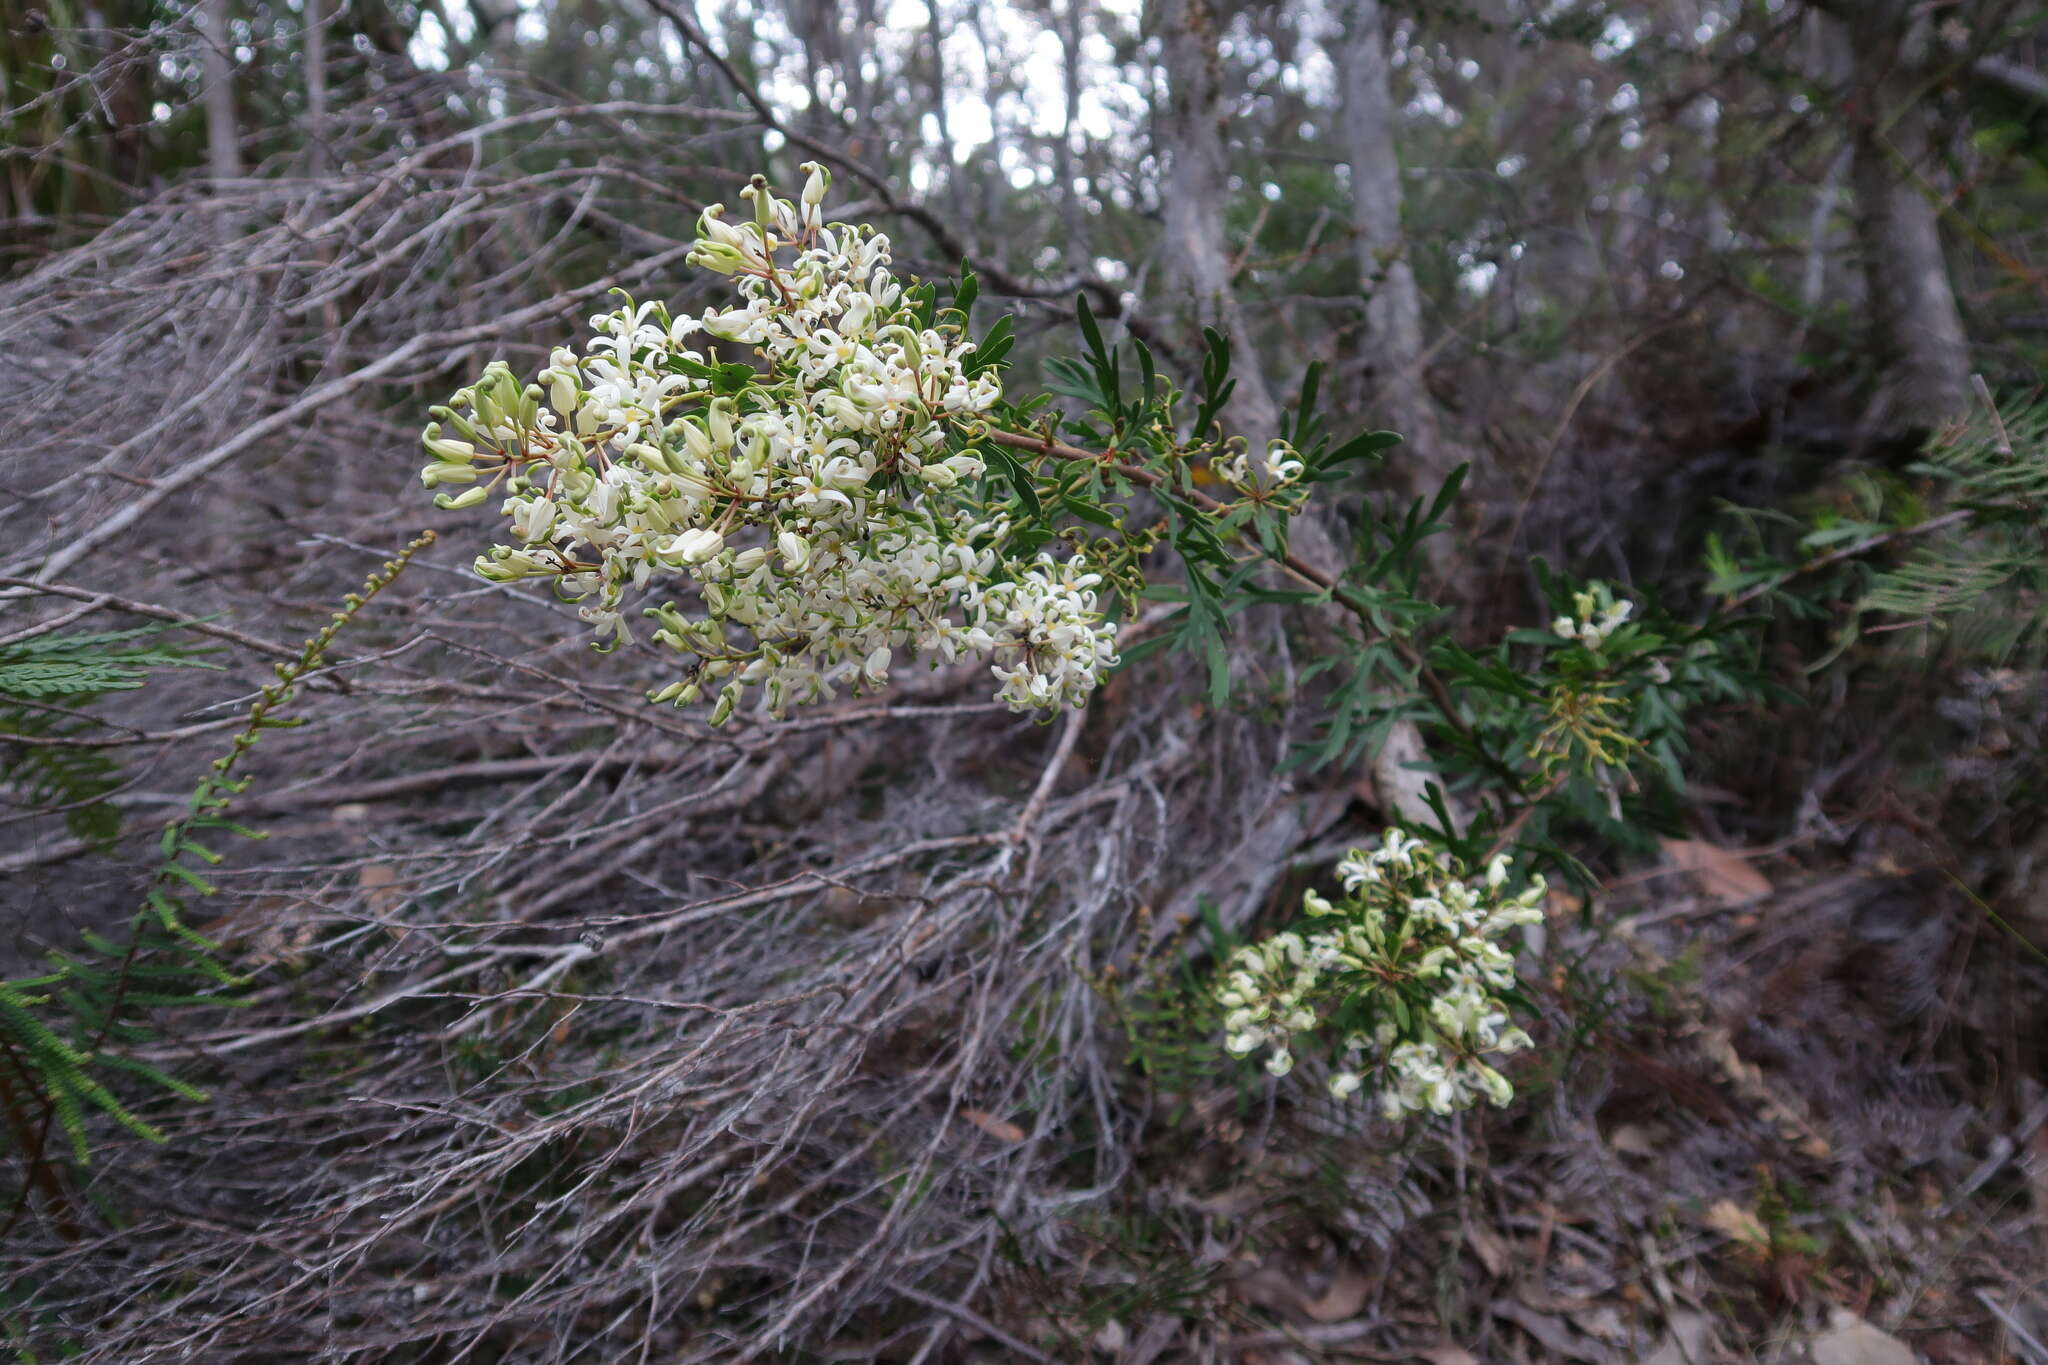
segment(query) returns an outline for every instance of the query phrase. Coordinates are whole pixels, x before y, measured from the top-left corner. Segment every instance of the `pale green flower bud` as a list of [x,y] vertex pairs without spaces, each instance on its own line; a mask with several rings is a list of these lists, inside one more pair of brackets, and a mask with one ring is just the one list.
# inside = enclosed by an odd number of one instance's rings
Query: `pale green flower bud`
[[573,416],[581,403],[581,394],[570,375],[560,370],[554,370],[547,373],[550,380],[549,399],[555,410],[565,416]]
[[456,510],[474,506],[485,500],[489,493],[488,487],[474,487],[458,495],[436,494],[435,505],[445,510]]
[[785,568],[792,573],[801,571],[809,561],[811,554],[811,546],[802,536],[791,530],[782,530],[777,537],[777,547]]
[[[436,463],[424,467],[421,471],[421,480],[424,487],[432,488],[444,483],[466,484],[475,482],[480,476],[479,472],[465,465],[450,463]],[[479,500],[484,491],[478,488]]]
[[645,608],[642,614],[655,620],[661,628],[662,633],[675,636],[679,638],[685,636],[691,627],[689,622],[677,611],[672,603],[666,603],[661,606]]
[[751,268],[751,262],[737,250],[722,244],[706,244],[698,246],[684,258],[687,264],[716,274],[729,276]]
[[702,426],[685,418],[680,424],[683,443],[689,457],[701,465],[709,461],[715,451],[711,439]]
[[725,724],[731,717],[744,691],[744,685],[735,681],[728,684],[721,692],[708,721],[711,726],[716,727]]
[[624,456],[637,460],[644,466],[657,472],[670,473],[675,472],[669,459],[660,448],[647,442],[635,442],[626,446],[622,452]]
[[864,428],[867,420],[865,414],[852,400],[837,392],[830,392],[817,398],[818,409],[837,427],[848,430],[859,430]]
[[757,173],[751,179],[749,184],[740,191],[741,198],[752,203],[755,211],[755,221],[765,237],[773,224],[773,197],[769,192],[767,178]]
[[1499,1072],[1483,1064],[1475,1062],[1472,1065],[1479,1081],[1492,1103],[1497,1106],[1505,1106],[1511,1101],[1514,1093],[1511,1083]]
[[441,427],[439,423],[430,423],[423,429],[422,442],[427,450],[441,459],[465,464],[474,459],[477,450],[469,441],[444,438],[440,435]]
[[714,204],[707,207],[700,215],[697,225],[698,235],[715,244],[739,250],[747,246],[743,233],[723,221],[724,205]]

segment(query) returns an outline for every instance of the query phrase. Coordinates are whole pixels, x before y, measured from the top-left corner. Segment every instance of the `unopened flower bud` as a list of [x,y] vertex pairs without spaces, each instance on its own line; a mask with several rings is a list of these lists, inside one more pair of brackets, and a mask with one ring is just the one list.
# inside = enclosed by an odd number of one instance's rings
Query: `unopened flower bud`
[[426,449],[440,459],[466,464],[476,456],[475,447],[468,441],[445,438],[440,435],[441,428],[439,423],[429,423],[423,431],[422,442]]
[[724,537],[717,532],[703,528],[697,528],[682,533],[671,539],[661,552],[664,557],[676,558],[689,565],[701,564],[716,556],[724,547]]

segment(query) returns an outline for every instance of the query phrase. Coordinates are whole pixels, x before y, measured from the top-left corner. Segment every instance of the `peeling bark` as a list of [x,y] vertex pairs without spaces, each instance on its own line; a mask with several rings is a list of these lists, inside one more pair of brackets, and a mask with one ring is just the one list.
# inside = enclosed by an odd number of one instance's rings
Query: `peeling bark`
[[1934,113],[1927,103],[1920,76],[1929,22],[1890,2],[1871,15],[1844,22],[1853,62],[1851,111],[1856,137],[1852,169],[1873,327],[1891,367],[1889,414],[1894,426],[1931,427],[1964,411],[1968,405],[1969,352],[1939,235],[1939,206],[1928,178],[1935,172]]

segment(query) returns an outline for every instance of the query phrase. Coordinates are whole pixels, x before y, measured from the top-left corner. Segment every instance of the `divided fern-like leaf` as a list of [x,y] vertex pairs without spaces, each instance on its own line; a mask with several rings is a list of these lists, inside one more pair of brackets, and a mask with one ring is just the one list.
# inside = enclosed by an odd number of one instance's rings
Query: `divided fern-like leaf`
[[1913,471],[1947,486],[1949,503],[1969,515],[1921,541],[1896,565],[1872,575],[1858,608],[1903,618],[1908,622],[1953,629],[1959,646],[1999,659],[2038,637],[2048,603],[2048,547],[2043,540],[2043,514],[2048,511],[2048,403],[2032,403],[1972,422],[1939,436]]
[[[382,568],[277,675],[252,706],[243,728],[197,782],[184,813],[163,831],[157,863],[124,940],[88,929],[75,949],[49,953],[52,971],[0,983],[0,1092],[7,1097],[5,1135],[22,1149],[31,1172],[48,1162],[41,1135],[53,1121],[66,1137],[73,1160],[83,1166],[90,1157],[88,1121],[98,1113],[150,1143],[167,1141],[164,1132],[132,1111],[100,1078],[118,1073],[188,1101],[204,1101],[205,1091],[139,1058],[109,1049],[134,1047],[157,1036],[153,1011],[246,1003],[221,992],[246,982],[218,958],[218,945],[184,923],[185,897],[211,895],[214,888],[185,861],[216,864],[222,855],[193,836],[197,831],[219,829],[256,839],[262,834],[221,817],[248,781],[234,770],[264,732],[285,722],[276,713],[295,696],[297,682],[320,664],[338,632],[434,537],[429,531]],[[118,776],[93,750],[54,745],[3,745],[7,736],[65,737],[93,724],[73,706],[44,705],[52,696],[70,702],[141,685],[149,668],[195,664],[177,650],[129,645],[170,626],[90,634],[48,633],[0,646],[0,778],[47,804],[94,808]]]

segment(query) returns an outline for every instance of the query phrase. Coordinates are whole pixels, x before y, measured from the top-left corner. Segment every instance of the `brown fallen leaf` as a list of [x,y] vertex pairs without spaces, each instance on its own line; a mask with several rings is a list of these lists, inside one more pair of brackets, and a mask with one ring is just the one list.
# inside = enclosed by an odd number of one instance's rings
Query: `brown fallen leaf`
[[1416,1353],[1418,1358],[1429,1361],[1433,1365],[1478,1365],[1477,1359],[1465,1349],[1446,1339],[1437,1345],[1427,1348]]
[[1724,1199],[1714,1203],[1703,1213],[1701,1221],[1708,1227],[1722,1233],[1738,1243],[1756,1250],[1769,1250],[1770,1236],[1754,1211],[1743,1208],[1731,1200]]
[[398,888],[398,874],[391,866],[379,863],[369,863],[360,868],[357,879],[359,889],[364,893],[367,904],[373,914],[384,916],[391,914],[402,902],[403,894]]
[[1753,867],[1745,856],[1704,841],[1665,838],[1661,842],[1667,860],[1671,865],[1696,877],[1703,892],[1724,904],[1740,903],[1768,894],[1772,889],[1772,883]]
[[1014,1123],[999,1118],[985,1111],[969,1108],[962,1108],[957,1117],[974,1125],[990,1136],[1004,1142],[1017,1143],[1024,1141],[1027,1135],[1023,1129]]
[[1491,1277],[1500,1278],[1505,1277],[1513,1262],[1513,1254],[1507,1242],[1493,1230],[1468,1222],[1464,1230],[1465,1240]]
[[1542,1313],[1554,1313],[1573,1316],[1595,1307],[1597,1301],[1574,1295],[1555,1293],[1535,1275],[1521,1280],[1515,1287],[1515,1296],[1526,1307]]
[[1599,1302],[1571,1315],[1571,1321],[1581,1332],[1612,1344],[1625,1345],[1631,1341],[1632,1334],[1615,1305],[1607,1302]]
[[1349,1264],[1339,1266],[1323,1293],[1316,1298],[1304,1300],[1301,1304],[1302,1311],[1317,1323],[1333,1323],[1353,1318],[1363,1308],[1371,1292],[1372,1282],[1361,1269]]
[[1713,1340],[1712,1321],[1704,1314],[1679,1310],[1670,1317],[1668,1330],[1661,1342],[1649,1355],[1642,1358],[1640,1365],[1710,1365]]
[[1656,1156],[1663,1148],[1655,1131],[1649,1126],[1624,1121],[1616,1126],[1608,1135],[1608,1143],[1616,1153],[1648,1158]]
[[1809,1347],[1813,1365],[1918,1365],[1917,1356],[1908,1346],[1845,1309],[1836,1308],[1831,1312],[1829,1329],[1815,1338]]
[[315,907],[280,897],[266,897],[241,905],[227,914],[198,926],[198,931],[206,938],[235,948],[241,960],[253,966],[268,966],[282,963],[295,970],[304,967],[306,950],[317,940],[322,922]]
[[1563,1322],[1512,1300],[1500,1299],[1489,1305],[1493,1315],[1513,1323],[1554,1355],[1587,1362],[1591,1365],[1606,1365],[1615,1358],[1603,1343],[1581,1336]]

